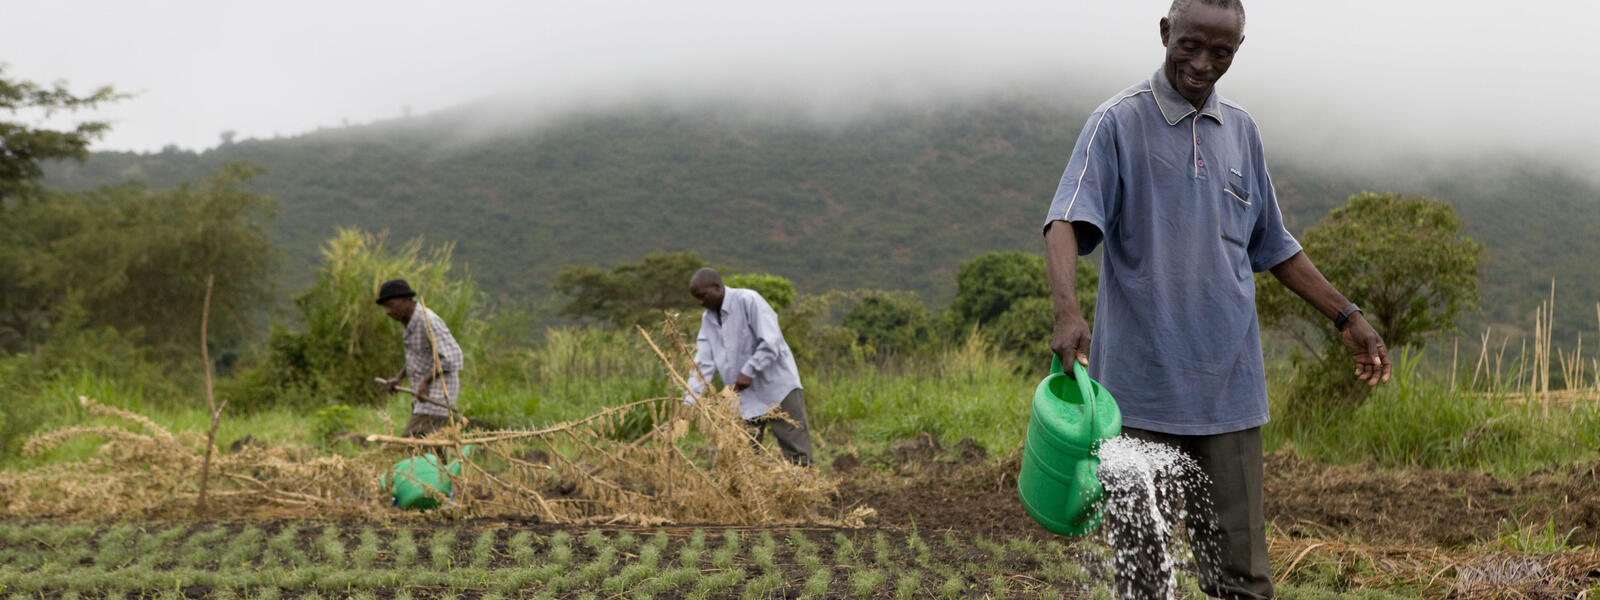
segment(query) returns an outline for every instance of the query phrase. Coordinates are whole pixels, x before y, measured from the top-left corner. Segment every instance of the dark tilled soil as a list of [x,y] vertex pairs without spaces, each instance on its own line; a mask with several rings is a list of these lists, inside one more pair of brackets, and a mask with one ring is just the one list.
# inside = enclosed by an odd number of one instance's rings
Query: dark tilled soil
[[[1458,547],[1495,539],[1509,528],[1549,527],[1561,533],[1571,531],[1570,545],[1600,546],[1600,462],[1508,481],[1479,473],[1419,469],[1391,470],[1369,465],[1332,466],[1306,461],[1287,451],[1268,456],[1266,466],[1266,514],[1274,529],[1292,536],[1353,539],[1376,544]],[[956,530],[1004,537],[1049,535],[1025,515],[1016,492],[1017,452],[1001,462],[972,461],[934,447],[877,457],[841,456],[834,463],[842,475],[840,505],[869,505],[878,512],[877,526]]]
[[1266,508],[1268,518],[1281,530],[1293,535],[1352,538],[1377,543],[1401,543],[1426,546],[1455,547],[1493,539],[1508,529],[1551,528],[1560,533],[1571,532],[1570,543],[1593,547],[1600,543],[1600,463],[1537,474],[1510,482],[1480,473],[1435,471],[1422,469],[1388,470],[1369,465],[1328,466],[1305,461],[1287,452],[1270,456],[1267,463]]

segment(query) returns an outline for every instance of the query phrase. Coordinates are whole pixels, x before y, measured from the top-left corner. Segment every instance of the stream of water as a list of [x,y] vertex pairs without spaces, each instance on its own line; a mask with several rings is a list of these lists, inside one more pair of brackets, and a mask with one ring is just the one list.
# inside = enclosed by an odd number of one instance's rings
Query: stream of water
[[[1111,548],[1116,593],[1124,600],[1172,600],[1178,587],[1177,573],[1181,564],[1194,558],[1196,554],[1215,556],[1215,549],[1193,547],[1175,533],[1181,522],[1189,529],[1213,525],[1210,499],[1204,495],[1207,479],[1192,459],[1182,452],[1169,446],[1123,436],[1104,441],[1097,452],[1101,461],[1098,476],[1106,493],[1106,513],[1103,523]],[[1200,564],[1212,564],[1216,561],[1201,560]]]

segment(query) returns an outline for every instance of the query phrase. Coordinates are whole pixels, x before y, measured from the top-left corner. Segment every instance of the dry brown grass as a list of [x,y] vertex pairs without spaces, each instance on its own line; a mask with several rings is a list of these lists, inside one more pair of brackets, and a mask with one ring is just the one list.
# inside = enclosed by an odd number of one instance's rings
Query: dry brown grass
[[1419,590],[1427,597],[1480,600],[1581,598],[1600,582],[1600,552],[1583,549],[1540,555],[1495,552],[1489,553],[1468,548],[1449,549],[1391,544],[1365,544],[1358,541],[1320,538],[1287,538],[1269,537],[1269,549],[1277,571],[1274,578],[1277,583],[1316,581],[1330,576],[1360,589],[1401,589]]
[[[388,508],[389,496],[375,482],[400,456],[395,447],[414,453],[436,451],[463,464],[461,475],[452,477],[454,501],[430,513],[407,513],[406,517],[524,516],[555,523],[624,523],[650,525],[672,522],[710,522],[745,525],[813,523],[856,525],[874,512],[864,506],[847,515],[822,516],[838,491],[836,482],[816,469],[793,466],[776,453],[757,449],[739,412],[737,395],[726,388],[685,407],[675,398],[647,399],[610,408],[585,418],[536,431],[467,432],[451,426],[422,441],[373,435],[367,439],[387,444],[349,456],[321,454],[310,448],[252,447],[213,458],[210,513],[237,516],[279,516],[290,514],[337,518],[397,518],[403,515]],[[207,443],[203,432],[169,432],[144,416],[100,404],[86,397],[79,400],[92,414],[119,419],[131,427],[72,427],[41,434],[28,441],[25,452],[36,455],[72,438],[91,437],[103,440],[98,452],[87,460],[49,465],[20,473],[0,473],[0,514],[18,516],[50,515],[83,518],[175,517],[192,515]],[[664,333],[677,342],[663,352],[645,330],[640,330],[682,389],[687,387],[677,367],[693,361],[670,317]],[[635,411],[649,411],[651,430],[633,440],[618,433],[627,416]],[[471,444],[477,450],[464,456],[461,449]]]
[[[95,437],[102,441],[94,456],[84,461],[53,464],[23,472],[0,474],[0,514],[26,516],[52,515],[94,518],[172,516],[186,515],[193,510],[205,444],[204,433],[184,431],[174,434],[145,417],[80,396],[79,403],[93,415],[118,419],[143,431],[107,426],[70,427],[38,435],[28,441],[23,452],[32,455],[47,451],[74,437]],[[344,514],[380,508],[368,482],[379,464],[370,453],[361,457],[311,456],[287,449],[251,447],[236,453],[217,456],[213,466],[219,482],[211,504],[226,514],[241,515],[265,509],[308,507]]]

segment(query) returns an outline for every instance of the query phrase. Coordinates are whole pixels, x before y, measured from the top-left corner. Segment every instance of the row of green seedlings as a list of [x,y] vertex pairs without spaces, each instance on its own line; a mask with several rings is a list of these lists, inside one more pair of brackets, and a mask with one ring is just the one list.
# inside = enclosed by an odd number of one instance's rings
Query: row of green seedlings
[[[270,537],[257,527],[245,527],[221,544],[230,530],[216,526],[191,533],[182,525],[152,532],[124,524],[98,535],[85,525],[19,527],[0,524],[0,575],[14,581],[13,590],[48,589],[63,582],[71,589],[159,589],[166,586],[211,585],[226,589],[266,587],[354,590],[409,585],[515,593],[536,587],[546,597],[568,597],[585,591],[644,598],[688,587],[688,597],[726,596],[742,583],[741,597],[762,599],[798,585],[802,597],[820,597],[839,590],[855,597],[965,597],[969,595],[1056,597],[1063,591],[1090,591],[1089,573],[1062,543],[1018,538],[1003,544],[977,535],[970,545],[950,531],[942,539],[949,556],[964,557],[958,564],[934,560],[931,547],[914,529],[901,544],[891,544],[882,531],[863,544],[843,532],[833,532],[829,554],[799,530],[789,531],[785,555],[770,530],[760,531],[748,545],[738,530],[724,530],[721,545],[709,544],[705,530],[697,529],[668,557],[671,539],[663,530],[643,539],[626,529],[609,538],[596,528],[578,540],[589,560],[579,562],[571,533],[560,531],[541,540],[529,532],[517,532],[501,547],[495,530],[480,531],[465,554],[456,551],[457,531],[438,530],[420,546],[412,530],[395,530],[387,548],[371,527],[349,538],[336,527],[323,527],[319,533],[291,521]],[[308,552],[296,543],[303,535],[316,535]]]

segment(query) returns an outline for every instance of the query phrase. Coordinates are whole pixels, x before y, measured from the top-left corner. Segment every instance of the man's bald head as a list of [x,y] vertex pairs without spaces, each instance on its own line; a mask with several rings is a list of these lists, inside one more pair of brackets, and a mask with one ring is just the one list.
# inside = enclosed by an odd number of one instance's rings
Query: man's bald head
[[697,270],[691,278],[690,287],[693,288],[697,286],[714,284],[719,285],[723,283],[720,275],[715,269],[708,267],[704,267]]
[[711,311],[719,311],[725,292],[725,288],[721,276],[716,270],[709,267],[704,267],[695,272],[690,281],[690,292],[697,300],[700,305]]
[[[1245,26],[1246,19],[1242,0],[1198,0],[1203,4],[1231,10],[1237,15],[1239,28],[1242,33]],[[1173,0],[1167,18],[1171,24],[1176,25],[1181,19],[1195,0]]]

